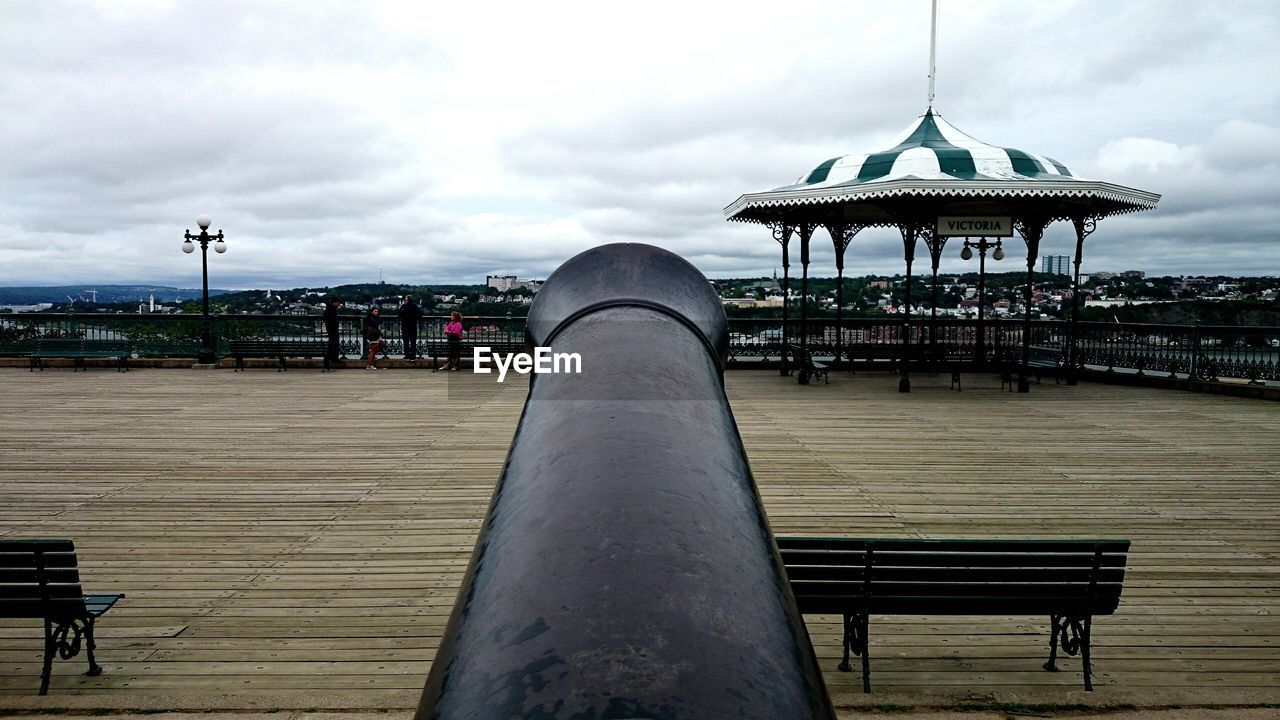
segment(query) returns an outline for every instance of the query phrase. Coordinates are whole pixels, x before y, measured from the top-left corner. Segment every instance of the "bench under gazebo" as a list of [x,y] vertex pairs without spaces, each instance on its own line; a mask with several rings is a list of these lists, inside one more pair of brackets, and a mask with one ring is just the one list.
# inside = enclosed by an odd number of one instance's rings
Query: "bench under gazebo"
[[816,229],[825,228],[834,245],[837,274],[837,323],[835,362],[838,366],[842,355],[844,258],[846,249],[859,232],[870,227],[897,227],[903,239],[906,278],[899,391],[910,391],[912,265],[920,240],[929,250],[933,269],[934,313],[929,336],[936,336],[937,273],[941,254],[949,237],[981,238],[1020,235],[1027,247],[1027,278],[1017,391],[1027,393],[1031,342],[1031,309],[1035,267],[1044,230],[1052,221],[1070,221],[1076,236],[1072,289],[1071,329],[1066,350],[1066,368],[1071,382],[1077,369],[1076,328],[1083,243],[1103,217],[1155,208],[1160,195],[1110,183],[1076,177],[1062,164],[1045,156],[981,142],[956,129],[930,107],[885,151],[827,159],[796,182],[769,191],[744,194],[723,210],[728,221],[759,223],[769,228],[782,249],[783,289],[782,374],[788,374],[789,243],[798,236],[802,274],[798,353],[808,355],[808,272],[810,243]]

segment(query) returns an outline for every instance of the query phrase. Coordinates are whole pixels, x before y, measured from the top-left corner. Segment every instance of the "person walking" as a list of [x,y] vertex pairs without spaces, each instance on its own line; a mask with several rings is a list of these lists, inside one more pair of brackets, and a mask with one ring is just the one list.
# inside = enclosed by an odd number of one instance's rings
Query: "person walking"
[[406,360],[416,362],[418,358],[417,336],[419,323],[423,315],[421,307],[415,302],[413,297],[407,295],[399,309],[399,317],[401,325],[401,332],[404,345],[403,353]]
[[340,332],[338,312],[343,302],[337,297],[330,297],[323,312],[323,320],[328,342],[326,354],[330,363],[336,365],[340,356]]
[[385,348],[385,343],[382,332],[382,320],[379,307],[373,306],[365,320],[364,329],[364,336],[368,346],[367,370],[376,370],[375,359],[377,353]]
[[453,311],[450,317],[450,321],[445,328],[445,334],[448,350],[446,363],[443,369],[450,370],[460,370],[461,343],[463,334],[462,317],[459,312]]

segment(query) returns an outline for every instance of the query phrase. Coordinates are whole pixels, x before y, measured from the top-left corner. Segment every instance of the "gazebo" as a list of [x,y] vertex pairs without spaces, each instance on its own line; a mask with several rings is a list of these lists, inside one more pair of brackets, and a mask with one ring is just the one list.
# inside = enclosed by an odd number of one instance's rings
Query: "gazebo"
[[[769,191],[744,194],[723,210],[728,221],[759,223],[770,228],[782,251],[784,305],[782,373],[787,374],[788,329],[789,242],[798,236],[802,270],[800,352],[808,352],[808,272],[810,243],[816,229],[825,228],[834,245],[837,274],[837,327],[842,323],[845,250],[861,230],[871,227],[896,227],[902,236],[906,269],[903,347],[899,391],[910,392],[910,348],[911,270],[919,240],[928,248],[932,262],[936,314],[937,267],[948,237],[1009,237],[1016,231],[1026,243],[1028,274],[1017,391],[1027,393],[1034,269],[1044,229],[1054,221],[1071,221],[1076,237],[1072,291],[1071,326],[1066,362],[1073,379],[1077,360],[1075,345],[1082,249],[1100,218],[1155,208],[1160,195],[1109,183],[1076,177],[1062,164],[1045,156],[981,142],[956,129],[930,107],[885,151],[827,159],[795,182]],[[836,355],[839,362],[843,331],[837,330]]]

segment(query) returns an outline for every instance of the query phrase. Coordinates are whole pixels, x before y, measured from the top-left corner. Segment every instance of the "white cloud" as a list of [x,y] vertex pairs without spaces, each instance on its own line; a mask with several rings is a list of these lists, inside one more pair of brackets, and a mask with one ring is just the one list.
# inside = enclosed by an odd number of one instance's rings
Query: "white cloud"
[[[210,261],[212,281],[221,286],[328,284],[384,276],[409,281],[475,281],[496,270],[542,277],[581,248],[616,240],[653,242],[685,255],[709,273],[765,274],[779,264],[777,246],[760,227],[725,223],[719,211],[740,194],[786,184],[831,156],[879,149],[925,107],[929,3],[805,3],[783,11],[762,2],[729,6],[663,2],[632,6],[591,2],[460,4],[301,2],[259,3],[231,0],[214,4],[160,2],[38,3],[13,5],[0,28],[0,131],[0,284],[153,281],[191,285],[199,267],[176,249],[196,213],[209,212],[227,233],[231,251]],[[982,140],[1050,155],[1084,175],[1163,193],[1156,212],[1106,220],[1090,243],[1085,263],[1187,273],[1280,271],[1274,249],[1280,219],[1276,83],[1258,82],[1259,69],[1280,65],[1280,16],[1270,3],[1174,5],[1154,0],[1117,5],[1103,0],[1049,3],[948,0],[941,4],[937,106],[951,122]],[[849,274],[901,271],[901,243],[891,230],[859,236],[848,255]],[[824,236],[814,255],[814,274],[833,274],[830,245]],[[1060,247],[1071,233],[1054,227],[1045,246]]]

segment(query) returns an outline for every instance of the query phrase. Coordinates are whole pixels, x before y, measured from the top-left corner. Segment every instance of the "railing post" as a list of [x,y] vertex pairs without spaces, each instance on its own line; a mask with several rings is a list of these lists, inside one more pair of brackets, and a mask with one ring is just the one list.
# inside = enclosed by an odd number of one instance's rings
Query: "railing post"
[[1194,324],[1191,336],[1191,356],[1189,370],[1189,380],[1200,380],[1200,349],[1202,339],[1200,329],[1200,325],[1198,322]]

